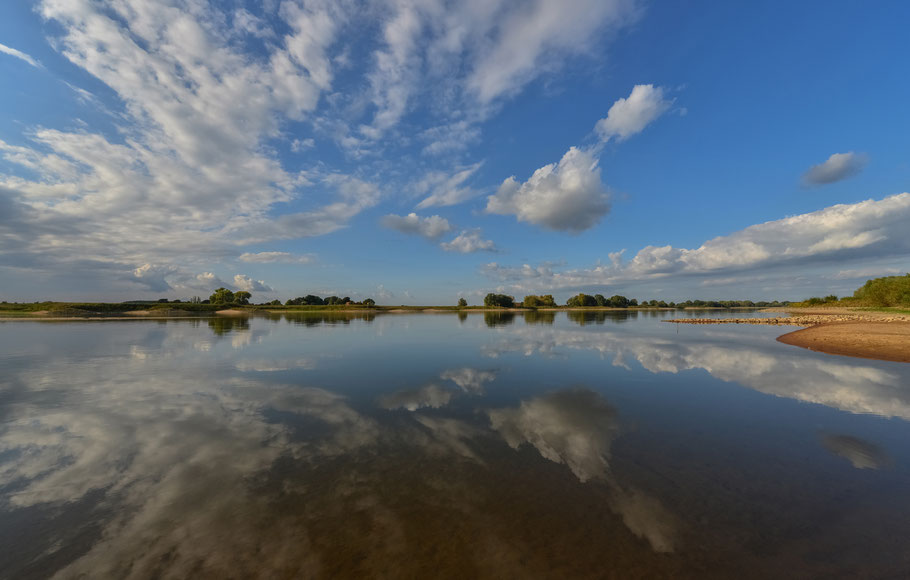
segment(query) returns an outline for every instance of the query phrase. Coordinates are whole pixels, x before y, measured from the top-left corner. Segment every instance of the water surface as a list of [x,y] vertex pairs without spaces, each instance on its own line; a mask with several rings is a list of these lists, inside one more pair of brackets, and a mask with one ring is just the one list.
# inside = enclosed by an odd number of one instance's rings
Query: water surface
[[782,327],[674,326],[659,321],[676,313],[539,312],[523,314],[300,315],[239,319],[79,322],[2,322],[0,330],[0,577],[458,577],[906,577],[910,572],[910,365],[831,356],[776,343]]

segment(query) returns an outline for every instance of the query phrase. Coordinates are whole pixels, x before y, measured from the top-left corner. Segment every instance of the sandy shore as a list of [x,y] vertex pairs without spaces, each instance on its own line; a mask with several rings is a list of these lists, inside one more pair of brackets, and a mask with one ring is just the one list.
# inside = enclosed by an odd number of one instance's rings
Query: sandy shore
[[816,325],[782,335],[777,340],[783,343],[831,354],[900,362],[910,362],[910,322],[846,322],[841,323]]
[[776,339],[783,343],[829,354],[902,362],[910,362],[910,315],[894,312],[858,311],[829,308],[825,309],[788,309],[789,316],[762,318],[678,319],[666,321],[681,324],[744,324],[801,326],[806,328],[782,335]]

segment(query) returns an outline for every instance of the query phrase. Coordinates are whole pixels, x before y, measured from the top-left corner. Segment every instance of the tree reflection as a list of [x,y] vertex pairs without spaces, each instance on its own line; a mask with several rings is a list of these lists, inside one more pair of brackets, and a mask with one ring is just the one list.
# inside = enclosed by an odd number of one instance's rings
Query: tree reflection
[[514,323],[515,316],[516,316],[514,312],[497,311],[486,311],[484,314],[484,318],[485,324],[489,327],[495,327],[506,326]]

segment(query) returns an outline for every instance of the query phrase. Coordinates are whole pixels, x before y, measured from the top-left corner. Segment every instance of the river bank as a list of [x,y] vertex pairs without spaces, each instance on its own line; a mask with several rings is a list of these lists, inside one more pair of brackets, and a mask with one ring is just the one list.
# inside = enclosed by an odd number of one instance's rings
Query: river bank
[[747,324],[793,326],[800,326],[805,328],[781,335],[776,339],[783,343],[829,354],[901,362],[910,362],[910,315],[899,312],[850,310],[842,308],[786,308],[787,316],[760,318],[677,319],[665,321],[680,324]]

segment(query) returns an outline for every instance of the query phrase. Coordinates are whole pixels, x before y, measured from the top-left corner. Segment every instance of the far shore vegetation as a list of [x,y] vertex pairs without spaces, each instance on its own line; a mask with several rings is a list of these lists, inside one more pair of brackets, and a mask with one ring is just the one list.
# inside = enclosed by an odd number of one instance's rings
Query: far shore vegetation
[[465,297],[458,298],[456,305],[442,306],[377,305],[372,298],[356,301],[349,297],[306,295],[281,301],[254,303],[250,292],[218,288],[206,299],[196,296],[186,299],[137,300],[117,303],[61,302],[50,301],[26,303],[0,302],[0,317],[57,316],[63,317],[106,316],[138,312],[150,316],[204,316],[227,310],[252,311],[339,311],[344,310],[401,311],[442,311],[519,309],[529,311],[556,309],[663,309],[711,308],[715,309],[789,307],[851,307],[892,310],[896,309],[910,310],[910,274],[901,276],[890,276],[869,280],[849,297],[828,296],[809,298],[801,302],[736,300],[687,300],[678,302],[629,298],[621,295],[577,294],[568,299],[565,305],[559,305],[551,294],[524,296],[520,302],[514,296],[492,293],[486,294],[482,305],[469,305]]

